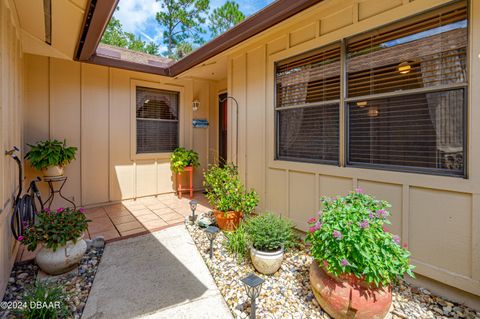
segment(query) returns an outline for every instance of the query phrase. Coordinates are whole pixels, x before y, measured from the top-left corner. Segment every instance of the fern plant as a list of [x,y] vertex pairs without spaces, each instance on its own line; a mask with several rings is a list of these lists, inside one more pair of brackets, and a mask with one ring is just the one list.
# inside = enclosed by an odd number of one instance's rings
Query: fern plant
[[63,167],[68,164],[75,159],[77,148],[75,147],[67,147],[65,139],[63,142],[56,140],[48,140],[44,141],[39,141],[36,145],[32,145],[28,144],[30,147],[30,151],[26,154],[25,158],[29,160],[32,167],[38,170],[45,169],[52,166],[59,166]]
[[198,153],[193,150],[188,150],[182,147],[177,147],[174,151],[170,159],[171,163],[171,169],[175,174],[183,172],[185,168],[189,166],[198,167],[199,165],[199,157]]

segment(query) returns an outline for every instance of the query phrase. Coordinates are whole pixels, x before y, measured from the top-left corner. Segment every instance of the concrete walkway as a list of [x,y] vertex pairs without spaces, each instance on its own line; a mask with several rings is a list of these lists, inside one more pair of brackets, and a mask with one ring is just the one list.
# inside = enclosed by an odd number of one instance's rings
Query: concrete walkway
[[231,314],[184,225],[179,225],[150,234],[107,244],[86,305],[82,318],[87,319],[110,318],[114,319],[133,318],[209,318],[227,319],[232,318]]

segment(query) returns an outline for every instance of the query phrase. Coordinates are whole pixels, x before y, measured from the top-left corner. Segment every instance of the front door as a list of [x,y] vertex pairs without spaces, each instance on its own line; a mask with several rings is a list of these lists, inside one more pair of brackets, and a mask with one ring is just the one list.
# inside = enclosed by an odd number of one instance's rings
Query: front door
[[227,134],[228,116],[228,112],[227,93],[219,94],[219,162],[222,166],[226,163],[227,159]]

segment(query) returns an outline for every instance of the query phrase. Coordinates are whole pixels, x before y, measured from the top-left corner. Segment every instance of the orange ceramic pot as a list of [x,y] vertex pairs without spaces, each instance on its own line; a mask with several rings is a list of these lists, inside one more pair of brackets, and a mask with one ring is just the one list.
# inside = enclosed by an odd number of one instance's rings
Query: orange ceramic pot
[[316,261],[313,261],[310,270],[310,282],[315,297],[324,311],[334,318],[339,319],[381,319],[386,317],[389,313],[392,301],[392,291],[390,286],[386,287],[372,287],[362,280],[352,275],[344,275],[339,278],[329,274],[320,267]]
[[232,211],[224,212],[216,210],[214,210],[214,215],[216,222],[220,229],[227,231],[231,231],[235,230],[238,226],[242,218],[243,214],[240,212],[236,212]]

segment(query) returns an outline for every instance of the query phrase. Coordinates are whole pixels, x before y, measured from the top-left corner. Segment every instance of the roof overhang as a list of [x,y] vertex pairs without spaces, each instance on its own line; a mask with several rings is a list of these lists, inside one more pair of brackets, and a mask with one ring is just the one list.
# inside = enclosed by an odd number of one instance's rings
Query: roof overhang
[[323,0],[278,0],[268,6],[245,20],[236,26],[193,52],[189,55],[167,67],[162,67],[131,62],[118,59],[99,53],[97,48],[104,31],[117,5],[118,0],[89,0],[88,9],[85,14],[83,26],[76,51],[75,60],[142,72],[174,77],[203,62],[266,30]]

